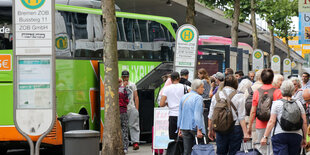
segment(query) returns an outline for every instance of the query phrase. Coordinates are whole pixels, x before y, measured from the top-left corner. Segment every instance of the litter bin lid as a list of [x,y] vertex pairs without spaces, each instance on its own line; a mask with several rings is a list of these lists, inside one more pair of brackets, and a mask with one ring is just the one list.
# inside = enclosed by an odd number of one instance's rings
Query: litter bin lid
[[85,121],[90,118],[89,117],[88,115],[83,115],[75,113],[70,113],[66,115],[59,118],[62,122],[73,121],[78,121],[80,120]]
[[100,132],[92,130],[70,130],[72,131],[68,131],[64,133],[64,137],[71,137],[75,138],[86,137],[98,137],[100,136]]

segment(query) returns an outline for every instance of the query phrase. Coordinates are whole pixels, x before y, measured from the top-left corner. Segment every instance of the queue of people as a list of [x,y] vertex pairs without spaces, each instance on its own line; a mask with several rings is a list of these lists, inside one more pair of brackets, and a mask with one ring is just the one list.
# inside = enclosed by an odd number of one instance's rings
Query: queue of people
[[[305,72],[302,77],[302,81],[294,77],[288,80],[284,80],[283,76],[279,74],[274,74],[271,69],[262,69],[255,72],[249,72],[248,76],[244,76],[243,71],[238,71],[234,74],[233,70],[229,68],[225,69],[225,74],[219,72],[209,77],[206,70],[202,68],[197,71],[197,79],[193,80],[189,89],[188,70],[184,69],[181,73],[184,82],[179,83],[180,79],[178,72],[171,73],[170,77],[172,84],[163,88],[163,91],[160,102],[160,106],[168,106],[169,112],[169,135],[171,139],[183,138],[184,151],[184,155],[191,154],[195,136],[199,138],[206,136],[211,140],[215,140],[217,149],[217,154],[224,155],[235,155],[241,148],[242,141],[252,139],[252,143],[257,143],[260,145],[255,146],[261,154],[287,155],[298,155],[307,144],[306,139],[308,135],[307,130],[307,122],[309,122],[310,87],[309,74]],[[211,105],[208,112],[208,120],[206,123],[204,117],[205,98],[211,99]],[[295,128],[291,128],[287,126],[295,126]]]

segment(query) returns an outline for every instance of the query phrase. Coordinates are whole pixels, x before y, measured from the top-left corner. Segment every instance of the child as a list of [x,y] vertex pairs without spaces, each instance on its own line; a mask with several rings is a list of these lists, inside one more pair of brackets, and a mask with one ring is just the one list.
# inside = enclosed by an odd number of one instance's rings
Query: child
[[127,106],[129,102],[128,96],[126,88],[126,82],[123,83],[121,79],[119,79],[119,98],[120,116],[121,122],[122,134],[123,140],[124,152],[127,153],[128,151],[129,140],[128,135],[128,121],[127,110]]

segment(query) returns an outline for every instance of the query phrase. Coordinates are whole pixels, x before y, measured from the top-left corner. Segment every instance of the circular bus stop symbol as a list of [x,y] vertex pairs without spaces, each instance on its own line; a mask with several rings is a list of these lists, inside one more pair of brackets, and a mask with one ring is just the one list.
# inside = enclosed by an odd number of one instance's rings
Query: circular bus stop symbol
[[32,10],[40,8],[44,4],[46,0],[20,0],[25,7],[29,9],[33,9]]
[[181,38],[184,42],[188,42],[192,41],[194,37],[194,33],[191,29],[187,28],[185,29],[181,32]]
[[276,64],[279,60],[279,58],[278,57],[274,57],[273,60]]
[[260,59],[262,55],[260,51],[256,51],[258,52],[255,52],[254,56],[256,59]]
[[285,60],[285,64],[288,65],[290,64],[290,61],[289,60]]

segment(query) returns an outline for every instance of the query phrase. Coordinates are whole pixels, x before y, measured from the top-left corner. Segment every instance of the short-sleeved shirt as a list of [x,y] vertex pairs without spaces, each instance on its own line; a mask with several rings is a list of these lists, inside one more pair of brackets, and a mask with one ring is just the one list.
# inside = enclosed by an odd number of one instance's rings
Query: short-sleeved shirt
[[137,89],[135,84],[131,82],[128,82],[127,89],[126,88],[129,100],[129,105],[128,103],[127,109],[130,110],[131,108],[135,108],[134,95],[134,93]]
[[[258,129],[262,129],[266,128],[268,121],[262,121],[257,118],[256,119],[256,128]],[[253,95],[252,106],[256,106],[257,108],[259,99],[259,93],[257,89],[256,91],[254,91]],[[273,101],[275,101],[279,99],[282,99],[282,95],[280,89],[275,89],[275,90],[273,94]],[[270,84],[265,84],[260,88],[265,90],[273,88],[275,88]]]
[[[291,131],[286,131],[282,130],[282,129],[279,123],[278,122],[282,123],[281,122],[281,118],[283,110],[283,101],[279,100],[275,101],[273,101],[273,104],[271,110],[271,114],[276,114],[277,116],[277,121],[274,128],[275,130],[274,134],[285,133],[296,133],[301,135],[302,137],[302,130],[300,129],[301,130]],[[301,102],[300,101],[296,101],[296,102],[298,105],[301,112],[301,114],[305,114],[305,111],[303,107]],[[272,132],[273,134],[273,131]]]
[[300,89],[306,90],[304,89],[309,89],[310,87],[310,79],[306,84],[302,84],[302,88]]
[[168,106],[169,110],[169,116],[178,116],[179,114],[179,106],[181,98],[184,96],[184,89],[187,88],[185,85],[179,83],[177,84],[172,84],[168,86],[163,90],[163,94],[162,95],[167,97]]

